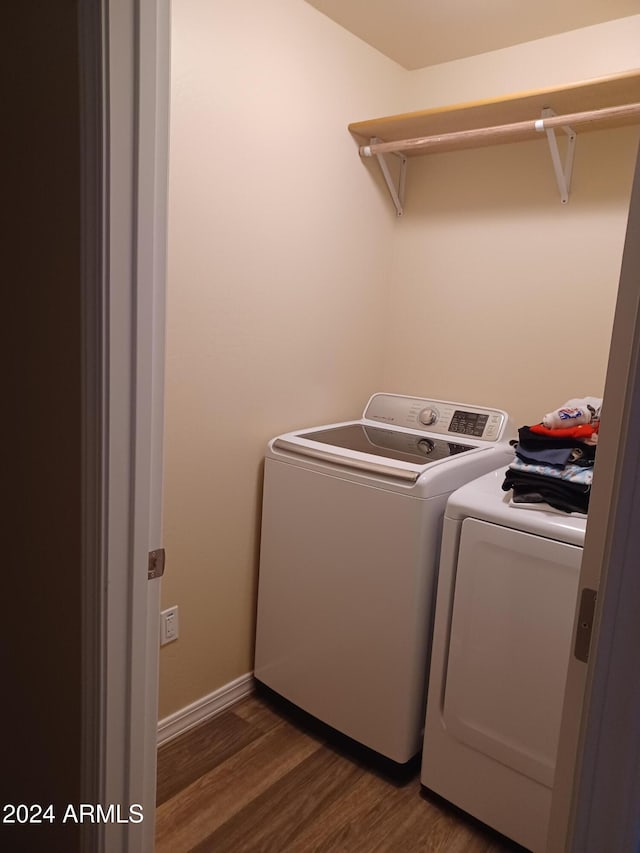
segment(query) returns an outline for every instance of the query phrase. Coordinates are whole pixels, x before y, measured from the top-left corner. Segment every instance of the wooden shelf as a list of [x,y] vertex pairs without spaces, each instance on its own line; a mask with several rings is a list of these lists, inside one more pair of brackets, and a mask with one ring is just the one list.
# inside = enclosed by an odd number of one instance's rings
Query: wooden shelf
[[[520,93],[496,99],[473,102],[399,115],[351,123],[347,129],[362,141],[374,138],[387,142],[402,141],[499,126],[512,123],[532,121],[540,118],[543,109],[550,108],[560,115],[592,111],[640,102],[640,69],[632,71],[555,88]],[[513,140],[487,134],[481,138],[443,140],[429,150],[447,151],[498,144]],[[583,127],[580,132],[633,124],[640,120],[636,113],[597,121]],[[518,135],[517,142],[540,138],[540,133],[533,128]],[[405,156],[419,156],[430,152],[420,149],[406,149]]]

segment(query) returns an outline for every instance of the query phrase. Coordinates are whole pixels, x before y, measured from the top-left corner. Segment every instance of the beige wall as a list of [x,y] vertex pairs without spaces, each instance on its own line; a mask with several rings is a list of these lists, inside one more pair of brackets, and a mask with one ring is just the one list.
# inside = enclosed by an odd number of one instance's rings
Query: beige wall
[[251,670],[261,466],[266,439],[287,429],[357,416],[370,392],[383,389],[505,406],[520,422],[574,394],[601,392],[624,233],[637,130],[587,134],[578,139],[574,186],[569,205],[561,206],[544,142],[419,158],[410,163],[405,217],[398,221],[374,164],[360,162],[346,128],[349,121],[597,76],[636,65],[640,17],[411,73],[388,61],[300,0],[238,0],[234,4],[174,0],[168,311],[165,527],[168,567],[163,586],[163,606],[180,605],[180,640],[161,649],[161,718]]
[[[405,213],[395,236],[388,339],[382,385],[388,389],[505,407],[519,424],[534,422],[572,396],[602,395],[638,136],[636,128],[578,134],[570,203],[561,205],[546,141],[523,143],[411,159],[409,164]],[[403,110],[463,102],[602,76],[640,65],[640,15],[635,17],[411,73],[404,94]]]
[[636,128],[579,136],[570,203],[561,205],[548,152],[543,141],[434,156],[412,168],[405,212],[396,240],[388,340],[382,386],[400,393],[421,394],[506,408],[518,425],[540,421],[545,413],[573,397],[602,395],[638,136]]
[[180,640],[161,649],[161,718],[251,670],[257,562],[257,528],[262,460],[267,439],[287,429],[358,416],[368,396],[377,389],[382,368],[381,335],[396,220],[375,172],[359,166],[356,146],[345,127],[355,117],[392,112],[405,72],[300,0],[236,0],[232,3],[212,3],[208,0],[173,0],[173,15],[167,368],[165,530],[168,566],[163,586],[163,606],[180,605]]
[[572,83],[640,67],[640,14],[464,59],[416,70],[408,74],[397,108],[401,112],[508,95],[514,93]]

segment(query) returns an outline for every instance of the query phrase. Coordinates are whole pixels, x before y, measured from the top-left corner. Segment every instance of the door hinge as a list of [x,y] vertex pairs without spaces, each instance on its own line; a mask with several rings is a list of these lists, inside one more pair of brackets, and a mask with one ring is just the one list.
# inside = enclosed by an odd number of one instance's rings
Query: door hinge
[[163,576],[165,568],[165,549],[161,548],[149,552],[148,571],[148,580],[159,578]]
[[582,590],[578,619],[574,649],[574,654],[577,659],[585,663],[588,662],[592,632],[594,620],[597,595],[597,591],[586,588]]

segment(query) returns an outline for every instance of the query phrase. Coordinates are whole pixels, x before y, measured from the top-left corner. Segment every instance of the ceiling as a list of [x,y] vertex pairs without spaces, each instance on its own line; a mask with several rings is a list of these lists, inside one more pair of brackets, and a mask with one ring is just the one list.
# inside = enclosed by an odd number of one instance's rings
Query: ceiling
[[533,0],[527,3],[522,0],[306,0],[310,4],[340,25],[407,69],[415,69],[486,52],[640,13],[640,0]]

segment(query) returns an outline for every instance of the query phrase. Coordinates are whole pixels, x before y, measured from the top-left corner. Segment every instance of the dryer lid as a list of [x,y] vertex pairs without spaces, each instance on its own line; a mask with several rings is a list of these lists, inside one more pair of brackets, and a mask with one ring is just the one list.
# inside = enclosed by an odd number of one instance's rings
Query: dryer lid
[[504,463],[500,468],[484,475],[462,486],[450,495],[446,509],[446,516],[451,519],[462,520],[469,517],[486,520],[503,526],[583,547],[588,516],[583,515],[549,512],[543,509],[521,508],[509,502],[510,493],[503,491],[502,486],[507,468]]

